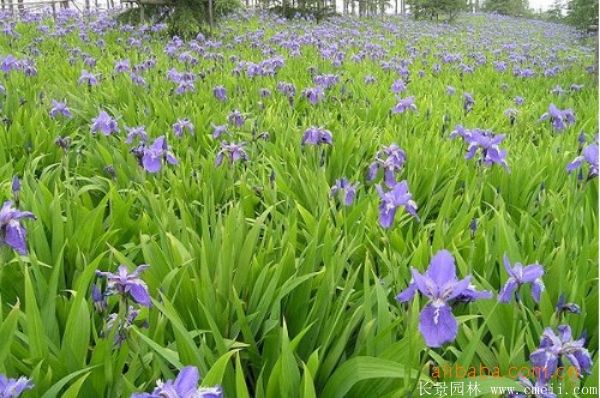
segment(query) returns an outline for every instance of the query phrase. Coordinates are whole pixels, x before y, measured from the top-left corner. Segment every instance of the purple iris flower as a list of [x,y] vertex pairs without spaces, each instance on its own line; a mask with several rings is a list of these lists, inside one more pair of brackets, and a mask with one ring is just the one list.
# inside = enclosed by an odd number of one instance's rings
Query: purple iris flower
[[215,166],[220,166],[226,157],[230,162],[232,164],[238,161],[248,161],[248,156],[244,148],[242,143],[237,144],[235,143],[228,143],[224,141],[221,143],[221,147],[216,157],[215,162]]
[[118,294],[125,297],[127,296],[131,296],[135,302],[143,306],[150,307],[152,306],[151,300],[146,283],[140,278],[140,274],[150,266],[145,264],[136,267],[138,268],[130,274],[126,265],[119,265],[117,273],[96,271],[96,276],[107,278],[107,292],[111,292],[108,294]]
[[171,151],[170,146],[168,146],[164,136],[159,136],[151,146],[143,146],[138,156],[141,155],[141,164],[146,171],[152,173],[156,173],[160,171],[164,160],[168,163],[172,165],[178,164],[178,160],[174,156]]
[[506,159],[507,151],[499,148],[499,144],[504,140],[505,135],[495,135],[491,132],[478,129],[468,130],[464,129],[460,130],[458,128],[463,126],[457,126],[457,129],[451,135],[451,139],[454,134],[461,135],[464,140],[468,143],[468,148],[464,158],[468,160],[471,159],[480,151],[480,162],[487,166],[495,164],[503,166],[508,172],[509,168]]
[[465,111],[466,112],[470,112],[472,109],[475,103],[475,101],[473,97],[470,93],[465,92],[463,95],[463,108]]
[[245,119],[242,113],[238,110],[233,110],[228,116],[228,122],[238,127],[240,127],[245,123]]
[[10,71],[20,69],[21,64],[19,60],[11,54],[10,54],[3,58],[1,63],[0,68],[2,72],[6,73]]
[[376,79],[375,77],[371,75],[366,75],[364,79],[364,83],[367,85],[370,85],[376,83]]
[[557,302],[555,309],[558,314],[562,314],[567,312],[575,314],[580,314],[581,310],[580,306],[574,303],[567,302],[564,294],[561,294]]
[[26,390],[31,390],[34,386],[31,380],[23,376],[16,379],[9,378],[4,375],[0,374],[0,397],[5,398],[17,398]]
[[175,93],[179,95],[189,92],[194,92],[195,90],[195,86],[193,81],[186,80],[182,80],[178,85],[176,89],[175,88]]
[[349,180],[345,178],[340,179],[336,180],[335,184],[331,187],[330,194],[333,198],[337,195],[342,195],[344,206],[350,206],[354,201],[358,184],[352,184]]
[[309,127],[305,132],[301,141],[301,145],[319,145],[323,144],[332,145],[333,141],[332,135],[330,131],[322,128],[316,127]]
[[598,144],[594,143],[589,145],[583,149],[582,154],[569,163],[566,168],[567,172],[570,173],[579,168],[583,166],[586,162],[589,166],[588,178],[592,178],[599,175],[599,148]]
[[409,191],[407,181],[403,179],[403,181],[396,183],[389,191],[385,192],[381,186],[377,184],[376,188],[381,200],[379,207],[379,219],[380,225],[384,228],[390,228],[394,220],[398,207],[404,207],[407,212],[418,220],[419,220],[417,213],[417,203],[412,199],[412,195]]
[[118,131],[118,124],[116,120],[112,118],[109,114],[102,110],[97,117],[92,120],[92,124],[91,129],[92,133],[97,134],[95,133],[101,132],[105,135],[108,136]]
[[128,332],[135,320],[139,314],[139,310],[132,306],[128,306],[124,319],[120,319],[119,315],[115,313],[109,314],[107,318],[106,327],[106,332],[102,332],[108,334],[114,329],[115,325],[117,326],[114,337],[115,346],[120,347],[123,342],[127,340]]
[[550,120],[554,129],[558,131],[564,130],[569,125],[575,123],[575,119],[574,112],[570,109],[561,110],[554,105],[555,104],[550,104],[547,112],[541,116],[540,121]]
[[25,211],[21,211],[15,208],[12,201],[5,201],[0,210],[0,246],[7,245],[13,248],[18,253],[25,256],[27,253],[26,230],[21,224],[21,220],[25,218],[36,219],[32,212]]
[[223,135],[228,133],[228,127],[225,123],[224,125],[212,125],[213,129],[212,136],[214,139],[218,139],[219,138]]
[[52,118],[56,118],[59,114],[63,116],[68,118],[72,118],[72,114],[65,103],[54,100],[52,100],[52,107],[49,113]]
[[367,177],[367,181],[373,181],[377,176],[378,171],[383,169],[384,175],[384,181],[389,188],[396,184],[396,180],[395,173],[403,168],[406,161],[406,154],[397,144],[392,144],[377,152],[375,159],[369,166]]
[[510,302],[513,296],[519,300],[518,295],[518,290],[522,285],[531,284],[532,286],[531,293],[533,298],[536,303],[540,302],[541,293],[544,289],[542,278],[544,271],[542,266],[538,264],[533,264],[525,266],[523,264],[516,262],[513,267],[505,254],[503,260],[504,267],[509,275],[508,279],[499,293],[498,298],[499,302],[506,303]]
[[285,95],[289,98],[293,98],[296,94],[296,90],[295,86],[291,83],[283,82],[279,81],[277,85],[277,90],[281,93]]
[[148,136],[145,130],[145,126],[139,126],[135,127],[125,127],[125,129],[128,133],[127,135],[126,142],[127,144],[131,144],[137,137],[141,141],[139,142],[144,143],[148,140]]
[[539,348],[530,355],[530,361],[539,373],[538,377],[543,383],[547,383],[556,371],[562,359],[566,358],[577,370],[581,374],[589,374],[592,366],[592,359],[590,353],[585,347],[585,338],[574,340],[572,334],[570,326],[566,325],[559,325],[557,328],[558,335],[550,328],[546,328],[541,337]]
[[414,102],[414,96],[411,96],[404,99],[400,99],[398,103],[396,104],[392,110],[392,113],[398,114],[403,113],[408,110],[415,112],[417,111],[417,108]]
[[115,63],[114,72],[117,73],[121,73],[128,72],[130,69],[130,61],[127,59],[123,60],[120,60]]
[[313,77],[313,82],[318,86],[324,88],[322,89],[327,89],[334,86],[339,82],[339,78],[337,75],[331,74],[325,74],[323,75],[317,75]]
[[456,91],[457,90],[453,87],[451,86],[446,86],[446,93],[449,95],[454,95]]
[[516,96],[514,99],[515,105],[519,106],[523,105],[525,101],[523,97],[519,96]]
[[412,299],[417,292],[430,299],[428,303],[422,310],[420,314],[419,329],[427,345],[433,348],[440,347],[444,344],[454,341],[458,332],[458,324],[452,312],[452,304],[463,297],[468,297],[470,301],[490,297],[490,292],[477,292],[471,283],[471,275],[459,281],[456,275],[455,261],[451,253],[446,250],[440,250],[432,258],[427,271],[423,274],[419,273],[415,268],[411,268],[412,279],[407,288],[395,298],[402,304]]
[[131,81],[135,84],[139,86],[146,86],[147,83],[146,82],[144,78],[140,75],[136,73],[132,72],[130,74]]
[[92,86],[97,85],[98,81],[97,76],[91,73],[86,70],[83,70],[81,76],[79,77],[78,84],[87,84],[88,86]]
[[302,91],[302,95],[307,98],[307,99],[312,105],[316,105],[317,104],[323,99],[325,94],[323,88],[319,86],[318,86],[314,88],[307,88]]
[[172,126],[173,131],[175,136],[177,137],[181,137],[183,135],[185,131],[189,132],[192,135],[194,135],[195,129],[194,125],[192,123],[189,119],[185,118],[184,119],[180,119],[175,123]]
[[584,86],[585,85],[579,84],[571,84],[570,89],[573,92],[578,92],[582,90]]
[[394,94],[398,94],[404,92],[406,89],[406,85],[404,81],[405,80],[399,79],[394,81],[391,87],[391,89]]
[[221,101],[226,101],[227,99],[227,93],[225,87],[221,86],[216,86],[213,90],[214,97],[218,100]]
[[134,393],[130,398],[162,398],[166,397],[179,398],[223,398],[223,392],[221,386],[207,387],[198,387],[200,376],[198,369],[193,366],[189,366],[182,369],[174,380],[168,380],[164,382],[157,381],[157,387],[150,393]]

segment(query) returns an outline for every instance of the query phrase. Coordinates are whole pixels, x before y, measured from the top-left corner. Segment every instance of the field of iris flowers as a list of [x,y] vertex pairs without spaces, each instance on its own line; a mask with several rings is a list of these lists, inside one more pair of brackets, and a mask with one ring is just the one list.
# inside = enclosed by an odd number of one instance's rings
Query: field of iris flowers
[[[64,9],[56,19],[29,13],[18,22],[3,14],[0,41],[0,200],[0,397],[283,397],[404,397],[451,396],[501,396],[497,387],[516,387],[511,397],[589,396],[598,383],[598,102],[593,47],[567,26],[488,15],[463,16],[454,24],[436,24],[393,17],[372,19],[336,18],[319,24],[306,20],[285,21],[263,14],[240,14],[223,21],[213,36],[185,40],[167,36],[164,25],[121,26],[109,15],[80,16]],[[493,377],[482,377],[481,368],[495,369]],[[435,374],[438,368],[470,370]]]

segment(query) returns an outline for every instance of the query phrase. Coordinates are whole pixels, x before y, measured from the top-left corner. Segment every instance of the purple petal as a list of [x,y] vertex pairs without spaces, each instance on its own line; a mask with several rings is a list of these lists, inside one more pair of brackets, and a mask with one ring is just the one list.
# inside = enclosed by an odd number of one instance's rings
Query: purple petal
[[382,203],[379,207],[380,213],[379,221],[381,226],[384,228],[390,228],[393,222],[396,212],[397,209],[395,207],[391,208],[388,208],[386,204]]
[[422,309],[420,316],[419,329],[424,338],[427,346],[434,348],[442,346],[443,344],[451,342],[455,340],[458,330],[458,324],[452,313],[451,309],[448,305],[436,306],[432,304],[428,304]]
[[146,286],[142,284],[138,283],[129,284],[130,289],[129,291],[131,295],[137,303],[143,306],[150,307],[152,306],[151,299]]
[[152,173],[156,173],[159,172],[162,166],[161,159],[160,157],[151,155],[152,154],[145,153],[142,159],[142,163],[145,170]]
[[401,292],[396,296],[396,300],[400,302],[400,303],[404,303],[407,302],[413,298],[417,290],[417,286],[414,282],[410,282],[406,289]]
[[533,282],[532,287],[532,296],[535,302],[539,303],[541,298],[541,294],[545,287],[541,279],[537,279]]
[[541,265],[537,264],[527,265],[523,270],[523,274],[521,280],[522,282],[526,283],[530,283],[537,279],[541,278],[543,276],[544,272],[543,268]]
[[27,255],[26,230],[15,220],[11,220],[6,226],[6,231],[4,240],[6,244],[10,246],[21,255]]
[[175,380],[174,384],[175,388],[179,394],[182,397],[192,393],[197,389],[198,383],[200,379],[200,375],[198,369],[193,366],[187,366],[182,369]]
[[502,303],[506,303],[510,302],[515,291],[518,285],[515,279],[511,277],[507,281],[498,295],[498,301]]
[[456,280],[456,270],[453,256],[448,250],[440,250],[435,254],[431,260],[430,265],[427,271],[427,276],[433,280],[437,285],[439,287],[443,286],[452,281]]

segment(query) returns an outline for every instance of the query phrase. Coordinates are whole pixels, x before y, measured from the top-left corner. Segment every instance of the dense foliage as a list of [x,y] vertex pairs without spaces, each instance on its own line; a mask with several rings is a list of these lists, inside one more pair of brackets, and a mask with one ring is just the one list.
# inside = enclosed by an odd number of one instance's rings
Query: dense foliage
[[[498,367],[503,377],[468,380],[480,383],[480,395],[494,396],[490,388],[519,385],[509,368],[533,366],[541,359],[576,366],[582,378],[536,380],[555,388],[598,387],[598,146],[598,93],[594,82],[592,49],[578,44],[574,29],[539,21],[481,15],[462,17],[452,26],[392,17],[374,19],[336,18],[318,24],[306,19],[287,21],[267,15],[235,15],[225,19],[213,37],[188,40],[165,36],[166,25],[119,25],[106,14],[88,19],[63,10],[56,20],[33,14],[16,23],[4,14],[0,48],[0,112],[0,200],[0,387],[23,391],[27,397],[103,397],[156,396],[169,387],[188,392],[201,380],[204,394],[224,392],[226,397],[417,397],[420,383],[432,379],[431,366]],[[450,375],[444,382],[465,381]]]

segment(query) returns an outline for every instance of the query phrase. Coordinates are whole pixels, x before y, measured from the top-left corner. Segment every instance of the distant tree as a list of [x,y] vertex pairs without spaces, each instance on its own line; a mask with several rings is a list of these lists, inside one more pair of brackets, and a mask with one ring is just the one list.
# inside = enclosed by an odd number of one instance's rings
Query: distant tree
[[410,6],[410,9],[415,19],[421,19],[426,18],[439,20],[440,16],[445,16],[452,20],[462,11],[467,10],[467,0],[407,0],[406,4]]
[[586,30],[590,28],[590,26],[596,26],[596,31],[598,26],[599,0],[570,0],[567,5],[567,14],[566,18],[567,22],[582,30]]
[[524,0],[486,0],[483,7],[484,11],[490,12],[494,12],[505,15],[516,16],[525,16],[529,14],[528,1]]
[[564,0],[555,0],[550,8],[544,13],[543,17],[548,20],[555,21],[561,21],[564,17],[564,11],[566,7]]

